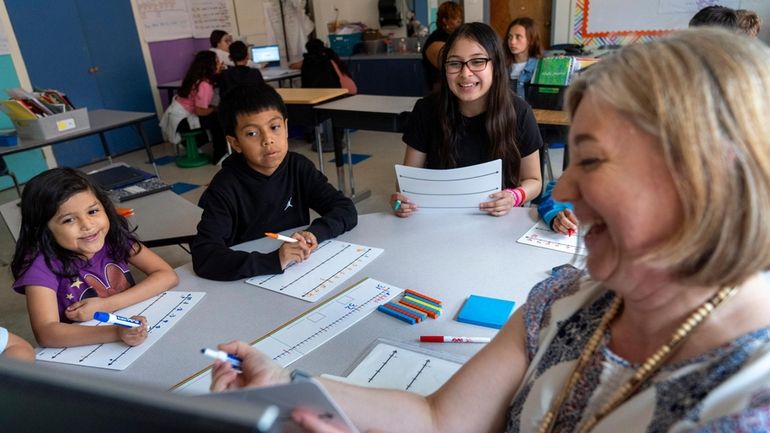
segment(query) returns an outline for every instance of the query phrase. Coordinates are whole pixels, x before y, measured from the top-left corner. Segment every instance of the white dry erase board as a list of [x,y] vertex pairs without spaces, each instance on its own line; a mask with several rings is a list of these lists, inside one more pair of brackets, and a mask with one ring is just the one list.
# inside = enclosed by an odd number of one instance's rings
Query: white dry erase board
[[200,38],[208,38],[212,30],[220,29],[232,34],[237,34],[236,22],[232,0],[137,0],[137,9],[139,13],[139,20],[144,28],[144,35],[147,42],[162,41],[195,37]]
[[206,400],[219,399],[230,401],[255,403],[255,407],[262,407],[268,405],[276,405],[280,410],[276,431],[291,433],[296,432],[305,432],[291,418],[291,412],[296,408],[301,408],[311,411],[340,430],[351,433],[359,433],[356,428],[319,382],[314,379],[309,379],[304,381],[268,387],[243,389],[219,393],[214,393],[198,397]]
[[479,204],[490,200],[488,195],[502,190],[502,166],[501,159],[488,162],[466,167],[451,169],[432,169],[418,168],[400,165],[395,166],[396,175],[400,191],[418,206],[418,213],[462,213],[471,214],[482,213],[479,208]]

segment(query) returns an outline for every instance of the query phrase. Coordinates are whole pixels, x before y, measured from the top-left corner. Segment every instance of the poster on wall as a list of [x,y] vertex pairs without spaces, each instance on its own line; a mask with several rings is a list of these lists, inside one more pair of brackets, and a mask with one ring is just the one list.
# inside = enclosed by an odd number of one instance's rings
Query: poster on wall
[[234,13],[231,0],[188,0],[189,8],[193,31],[193,37],[198,38],[208,38],[213,30],[220,29],[232,34],[238,34]]
[[212,30],[220,29],[232,34],[238,34],[235,15],[232,0],[137,0],[137,8],[144,30],[144,36],[147,42],[154,42],[195,37],[200,38],[208,38]]
[[151,42],[187,38],[192,37],[192,28],[189,10],[187,1],[183,0],[137,0],[137,7],[144,30],[144,35],[147,42]]

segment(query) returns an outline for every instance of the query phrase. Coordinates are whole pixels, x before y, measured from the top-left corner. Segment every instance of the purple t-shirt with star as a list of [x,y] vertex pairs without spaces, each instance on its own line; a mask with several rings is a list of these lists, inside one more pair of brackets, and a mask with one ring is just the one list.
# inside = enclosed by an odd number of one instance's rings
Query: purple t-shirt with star
[[[50,288],[56,292],[60,321],[67,323],[71,322],[64,313],[67,307],[81,300],[92,297],[107,297],[132,287],[135,283],[126,262],[117,262],[106,254],[108,248],[106,245],[87,262],[80,262],[84,265],[77,270],[77,275],[70,278],[60,277],[52,269],[48,267],[42,254],[38,255],[32,262],[28,268],[13,284],[14,290],[21,294],[25,294],[25,286],[37,285]],[[62,262],[54,258],[51,262],[51,267],[57,271],[62,270]]]

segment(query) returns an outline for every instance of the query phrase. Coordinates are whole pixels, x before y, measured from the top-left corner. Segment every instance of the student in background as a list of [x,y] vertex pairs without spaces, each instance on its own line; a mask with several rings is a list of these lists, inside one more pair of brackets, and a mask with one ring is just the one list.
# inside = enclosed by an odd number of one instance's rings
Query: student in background
[[35,361],[35,353],[33,348],[27,341],[16,335],[9,332],[5,327],[0,327],[0,353],[5,357],[23,361]]
[[[310,38],[305,46],[306,52],[303,56],[303,60],[297,64],[301,70],[301,80],[303,88],[346,88],[349,95],[355,95],[357,91],[357,86],[350,76],[345,64],[333,50],[326,47],[320,39]],[[333,134],[335,158],[335,164],[339,174],[343,167],[342,144],[344,132],[344,128],[333,127]]]
[[[227,147],[223,132],[216,114],[214,101],[215,95],[214,83],[223,66],[214,53],[210,51],[202,51],[197,53],[185,76],[174,100],[184,109],[184,117],[179,119],[175,128],[172,122],[167,126],[175,131],[184,132],[202,127],[210,131],[213,143],[212,163],[216,163],[227,154]],[[170,106],[168,110],[173,110]]]
[[[416,103],[402,137],[407,146],[403,165],[422,168],[443,169],[469,166],[502,158],[503,174],[503,191],[490,195],[490,201],[479,204],[481,210],[495,216],[506,215],[510,209],[538,196],[542,187],[538,150],[543,144],[532,110],[524,100],[514,94],[509,85],[509,73],[500,39],[491,27],[482,23],[469,23],[461,26],[450,36],[442,52],[441,63],[441,84],[440,91],[423,98]],[[405,217],[418,210],[420,204],[399,192],[391,195],[390,204],[398,216]],[[396,200],[401,204],[395,207]]]
[[[203,211],[196,238],[191,244],[194,271],[203,278],[226,281],[261,275],[281,273],[290,263],[304,261],[316,248],[318,243],[337,236],[353,228],[357,223],[357,213],[353,203],[329,183],[326,177],[305,157],[288,150],[287,110],[279,94],[269,85],[236,87],[222,98],[220,114],[228,139],[235,153],[226,159],[202,196],[199,204]],[[233,245],[263,237],[266,232],[278,232],[308,224],[308,228],[296,232],[291,236],[299,242],[282,244],[279,249],[271,253],[247,252],[230,250]],[[313,210],[321,216],[310,221],[309,209]]]
[[438,6],[436,21],[436,30],[430,34],[425,42],[422,52],[422,62],[428,87],[433,91],[437,90],[441,81],[441,51],[452,32],[460,26],[463,22],[463,8],[457,3],[451,1],[447,1]]
[[[78,326],[73,323],[91,320],[96,311],[113,312],[147,299],[171,288],[177,284],[178,278],[173,269],[149,248],[145,248],[132,233],[125,218],[119,216],[108,196],[85,175],[71,168],[55,168],[37,175],[26,184],[21,201],[22,223],[11,268],[14,279],[13,289],[26,295],[32,329],[39,344],[48,347],[65,347],[121,341],[132,346],[140,344],[146,339],[148,330],[145,318],[136,317],[145,324],[135,329],[116,326]],[[129,270],[129,263],[147,275],[143,281],[136,284]]]
[[520,17],[511,21],[506,32],[507,49],[506,53],[510,66],[510,78],[515,84],[516,94],[524,99],[525,96],[525,84],[530,82],[533,76],[539,58],[543,56],[543,49],[538,29],[533,19],[528,17]]
[[233,42],[232,36],[225,31],[221,30],[213,30],[210,35],[210,44],[211,46],[210,51],[214,52],[221,63],[226,67],[232,67],[234,64],[229,55],[230,46]]
[[707,6],[698,11],[691,19],[689,23],[689,27],[708,26],[716,26],[725,28],[732,31],[736,31],[740,30],[738,26],[738,17],[735,10],[727,7],[716,5],[718,6]]
[[743,9],[737,9],[736,11],[738,27],[750,37],[757,37],[758,33],[760,32],[762,20],[754,11]]
[[229,56],[235,66],[228,68],[221,72],[219,79],[220,90],[220,94],[224,95],[229,91],[238,86],[249,85],[257,85],[264,84],[264,80],[260,71],[257,69],[249,67],[248,49],[245,43],[238,41],[234,41],[229,48]]

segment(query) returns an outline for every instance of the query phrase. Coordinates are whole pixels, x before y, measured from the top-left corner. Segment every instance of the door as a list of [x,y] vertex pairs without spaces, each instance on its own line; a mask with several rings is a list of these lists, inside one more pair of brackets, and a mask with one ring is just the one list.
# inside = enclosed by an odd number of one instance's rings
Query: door
[[[59,89],[67,94],[75,105],[93,110],[101,108],[154,112],[150,88],[130,5],[128,1],[64,0],[4,0],[33,86]],[[54,154],[60,166],[79,166],[105,158],[97,135],[53,146]],[[142,147],[141,139],[132,128],[126,127],[106,134],[112,153],[121,153]],[[160,142],[160,130],[154,120],[144,125],[151,143]]]

